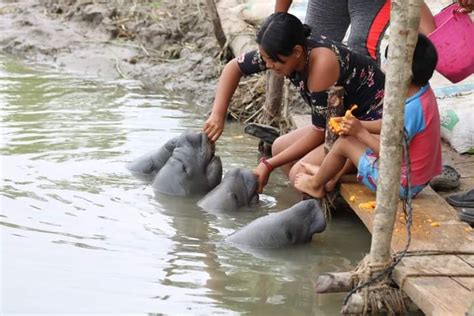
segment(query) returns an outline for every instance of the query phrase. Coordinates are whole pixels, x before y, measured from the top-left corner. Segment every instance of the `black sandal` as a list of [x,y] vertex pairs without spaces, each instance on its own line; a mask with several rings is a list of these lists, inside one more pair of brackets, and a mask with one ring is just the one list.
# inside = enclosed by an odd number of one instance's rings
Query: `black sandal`
[[464,208],[460,210],[458,214],[459,219],[471,225],[471,226],[474,225],[474,208]]
[[441,174],[433,178],[430,182],[430,186],[436,191],[445,191],[454,189],[459,186],[459,180],[460,176],[458,172],[452,167],[448,165],[443,165],[443,169]]
[[450,195],[446,199],[449,204],[456,207],[470,208],[474,208],[474,189],[471,189],[471,190],[464,192],[459,193]]
[[267,125],[255,123],[251,123],[247,125],[246,125],[244,129],[245,133],[256,137],[261,139],[264,142],[269,144],[273,144],[274,140],[280,136],[280,132],[277,128]]

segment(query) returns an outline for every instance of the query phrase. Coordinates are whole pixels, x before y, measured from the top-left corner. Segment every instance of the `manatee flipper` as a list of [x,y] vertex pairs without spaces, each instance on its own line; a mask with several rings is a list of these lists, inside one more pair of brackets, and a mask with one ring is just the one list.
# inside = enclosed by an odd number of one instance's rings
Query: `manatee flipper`
[[150,181],[166,163],[172,155],[173,151],[176,147],[178,142],[179,137],[175,137],[166,142],[164,145],[157,150],[148,153],[134,160],[127,165],[127,169],[129,169],[135,176],[142,177],[149,177]]
[[214,156],[211,161],[207,167],[206,172],[206,176],[208,181],[209,187],[210,190],[214,189],[217,185],[219,185],[222,179],[222,164],[221,160],[219,156]]

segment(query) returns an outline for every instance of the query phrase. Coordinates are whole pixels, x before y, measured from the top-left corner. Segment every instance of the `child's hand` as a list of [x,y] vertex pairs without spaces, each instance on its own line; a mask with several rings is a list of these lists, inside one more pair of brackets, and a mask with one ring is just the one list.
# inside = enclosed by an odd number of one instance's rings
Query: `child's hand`
[[346,119],[343,119],[341,123],[341,135],[351,135],[355,137],[357,137],[363,133],[367,131],[362,124],[357,118],[354,117]]
[[203,128],[203,132],[207,134],[208,138],[213,142],[216,142],[221,135],[223,131],[224,127],[224,118],[218,117],[219,116],[211,114],[209,118],[208,118],[204,124]]

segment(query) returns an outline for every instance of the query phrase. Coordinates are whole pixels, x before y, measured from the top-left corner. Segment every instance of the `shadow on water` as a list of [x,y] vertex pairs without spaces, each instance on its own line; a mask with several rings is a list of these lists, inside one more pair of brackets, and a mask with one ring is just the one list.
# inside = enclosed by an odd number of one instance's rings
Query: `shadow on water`
[[[189,129],[200,130],[206,110],[185,103],[179,96],[146,91],[135,81],[102,81],[91,78],[81,78],[55,73],[37,66],[30,67],[0,56],[1,155],[0,214],[2,272],[0,313],[111,313],[220,314],[332,315],[339,312],[342,295],[314,296],[312,281],[317,273],[328,271],[345,271],[351,269],[369,248],[369,235],[355,216],[349,213],[334,216],[326,231],[315,236],[312,242],[298,247],[267,251],[242,251],[222,241],[228,235],[258,217],[288,208],[300,199],[290,188],[284,176],[278,171],[274,172],[257,208],[239,213],[207,213],[195,205],[199,197],[184,199],[155,194],[149,185],[131,176],[125,166],[127,162],[162,145],[169,139]],[[241,125],[229,123],[216,147],[216,153],[221,157],[225,171],[240,167],[253,168],[257,163],[257,140],[245,134]]]

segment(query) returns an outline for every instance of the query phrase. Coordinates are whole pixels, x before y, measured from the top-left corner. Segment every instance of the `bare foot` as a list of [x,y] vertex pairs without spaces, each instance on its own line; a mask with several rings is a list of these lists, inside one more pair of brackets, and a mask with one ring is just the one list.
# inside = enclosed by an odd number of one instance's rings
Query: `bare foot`
[[318,171],[320,166],[312,164],[301,161],[303,162],[300,163],[303,168],[304,168],[307,173],[311,175],[315,175]]
[[320,198],[324,197],[325,193],[324,186],[314,187],[313,185],[312,176],[307,174],[301,173],[296,176],[295,181],[295,185],[294,183],[295,188],[302,192],[306,193],[316,198]]
[[328,181],[324,187],[326,192],[332,192],[335,188],[337,184],[338,180],[337,179],[333,179],[329,181]]

